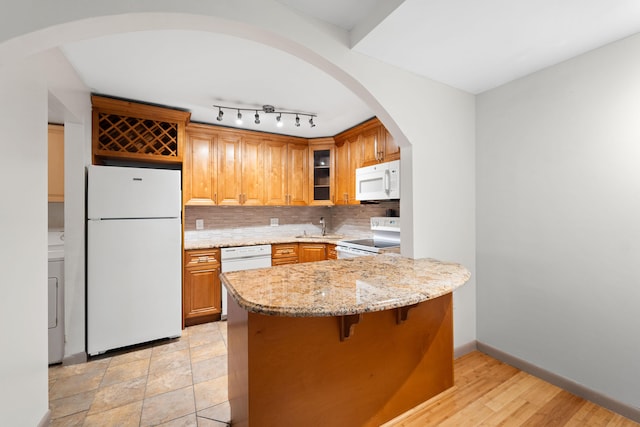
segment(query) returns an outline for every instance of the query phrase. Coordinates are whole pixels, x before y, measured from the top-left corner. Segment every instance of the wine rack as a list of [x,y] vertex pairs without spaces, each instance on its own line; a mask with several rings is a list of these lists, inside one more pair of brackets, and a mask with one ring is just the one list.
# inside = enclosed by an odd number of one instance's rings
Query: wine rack
[[93,164],[102,164],[108,159],[126,161],[165,163],[182,163],[186,124],[190,118],[190,113],[166,108],[96,96],[92,96],[93,110]]

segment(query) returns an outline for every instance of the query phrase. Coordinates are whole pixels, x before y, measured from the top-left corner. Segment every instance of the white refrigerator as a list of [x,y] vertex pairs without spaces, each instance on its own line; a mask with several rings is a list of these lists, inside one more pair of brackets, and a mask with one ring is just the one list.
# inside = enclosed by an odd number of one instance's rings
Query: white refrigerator
[[88,167],[87,196],[87,351],[89,355],[99,354],[108,350],[168,337],[181,336],[181,190],[180,171],[92,165]]

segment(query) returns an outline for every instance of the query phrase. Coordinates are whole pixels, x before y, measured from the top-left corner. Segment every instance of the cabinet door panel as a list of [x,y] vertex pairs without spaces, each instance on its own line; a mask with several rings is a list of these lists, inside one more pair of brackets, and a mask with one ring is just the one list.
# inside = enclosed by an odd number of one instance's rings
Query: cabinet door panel
[[293,144],[288,144],[288,160],[287,165],[288,175],[287,179],[288,183],[288,205],[307,205],[309,201],[308,168],[308,146]]
[[349,139],[349,182],[347,190],[348,196],[348,204],[359,204],[359,201],[356,200],[356,186],[355,173],[356,169],[361,166],[360,151],[361,153],[361,139],[359,138]]
[[349,183],[349,163],[348,144],[346,141],[342,144],[336,146],[336,186],[335,205],[342,205],[347,204],[348,189]]
[[184,199],[186,205],[216,205],[216,189],[215,136],[212,134],[208,135],[204,134],[189,134],[187,138],[185,162],[183,170],[184,188]]
[[262,140],[245,138],[242,147],[241,159],[242,169],[242,204],[247,205],[264,205],[264,181],[263,177],[264,169],[264,163],[263,144]]
[[366,166],[378,163],[382,160],[384,151],[384,142],[380,135],[380,125],[373,128],[362,133],[361,153],[362,153],[361,165]]
[[265,204],[282,206],[287,204],[287,145],[285,142],[267,141],[264,143],[265,155],[265,179]]
[[240,154],[241,144],[241,140],[239,136],[223,135],[218,140],[217,152],[218,158],[218,181],[217,185],[218,193],[218,204],[223,205],[240,205],[241,183],[241,166],[242,166]]
[[355,136],[344,141],[344,143],[336,147],[336,172],[337,178],[336,204],[359,204],[355,197],[355,171],[360,165],[360,160],[359,153],[361,145],[359,136]]
[[188,289],[187,295],[185,295],[185,318],[217,314],[221,312],[220,283],[218,277],[220,274],[220,268],[216,267],[212,267],[207,269],[189,270],[185,272],[185,284]]
[[385,143],[384,149],[385,149],[384,161],[389,161],[396,160],[400,159],[400,148],[391,134],[384,128],[385,139],[384,137]]
[[326,248],[325,244],[301,243],[299,245],[299,259],[299,263],[320,261],[326,260]]
[[221,301],[220,294],[220,286],[215,285],[219,283],[217,278],[220,273],[220,268],[210,268],[212,269],[192,271],[189,272],[191,289],[190,302],[190,315],[198,315],[219,313],[222,309],[217,305]]

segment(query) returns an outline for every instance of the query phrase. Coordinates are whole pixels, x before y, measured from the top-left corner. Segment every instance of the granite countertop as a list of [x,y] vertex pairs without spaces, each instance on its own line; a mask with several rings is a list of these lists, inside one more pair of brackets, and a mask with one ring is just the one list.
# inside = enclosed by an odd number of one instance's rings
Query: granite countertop
[[287,236],[275,236],[241,237],[223,238],[217,237],[209,239],[185,240],[184,245],[185,250],[220,248],[225,247],[248,246],[268,244],[291,243],[327,243],[334,244],[341,240],[348,238],[341,235],[334,235],[330,234],[325,236],[318,236],[310,235],[305,237]]
[[230,295],[245,310],[259,314],[299,317],[339,316],[386,310],[411,305],[449,293],[461,286],[470,278],[470,272],[459,264],[443,262],[432,259],[413,259],[394,254],[286,265],[263,269],[225,273],[220,276]]

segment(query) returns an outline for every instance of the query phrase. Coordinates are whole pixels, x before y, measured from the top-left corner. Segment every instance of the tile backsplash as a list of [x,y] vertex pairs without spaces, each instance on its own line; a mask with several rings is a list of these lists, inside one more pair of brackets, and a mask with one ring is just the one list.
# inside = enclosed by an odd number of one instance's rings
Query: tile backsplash
[[[368,204],[326,207],[290,206],[275,207],[277,206],[247,207],[225,206],[185,206],[185,232],[196,231],[196,219],[203,219],[204,230],[214,230],[219,231],[231,229],[240,233],[244,229],[262,229],[262,227],[270,227],[265,230],[276,233],[280,230],[293,229],[299,226],[300,230],[306,229],[313,232],[320,227],[319,221],[320,217],[324,217],[327,225],[327,232],[348,235],[370,235],[370,229],[369,218],[375,216],[385,216],[388,209],[393,209],[399,217],[399,201],[390,201],[377,204]],[[270,218],[277,218],[281,228],[270,226]]]

